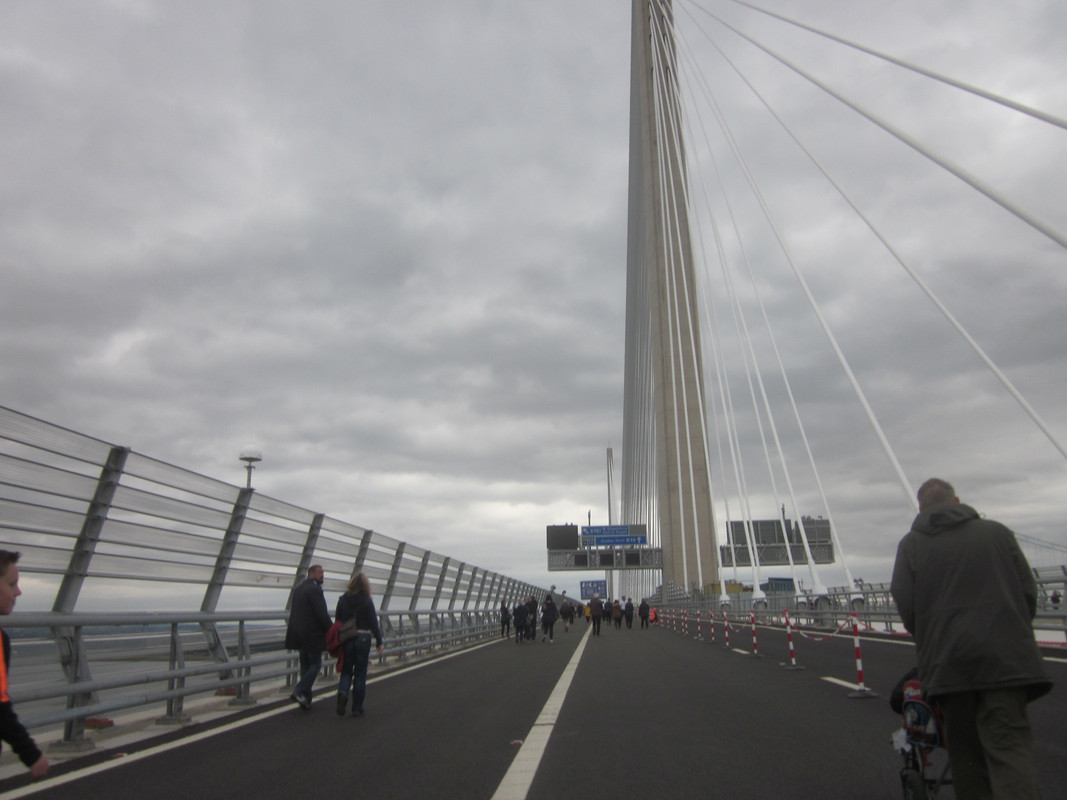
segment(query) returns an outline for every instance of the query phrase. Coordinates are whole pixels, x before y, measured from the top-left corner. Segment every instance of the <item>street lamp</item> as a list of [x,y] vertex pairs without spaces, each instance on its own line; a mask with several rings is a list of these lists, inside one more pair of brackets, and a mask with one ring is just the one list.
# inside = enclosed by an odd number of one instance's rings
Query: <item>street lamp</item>
[[241,452],[239,459],[246,462],[247,478],[246,488],[251,488],[251,484],[252,472],[254,468],[253,464],[262,460],[262,454],[260,450],[253,446],[246,446]]

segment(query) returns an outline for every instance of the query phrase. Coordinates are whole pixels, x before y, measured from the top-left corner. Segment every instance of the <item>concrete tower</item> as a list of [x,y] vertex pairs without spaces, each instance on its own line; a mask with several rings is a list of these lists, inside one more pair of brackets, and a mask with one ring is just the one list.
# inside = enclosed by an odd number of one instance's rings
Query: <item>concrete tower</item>
[[622,501],[624,523],[646,523],[663,550],[663,582],[690,590],[718,581],[718,572],[706,441],[703,373],[697,300],[687,206],[688,197],[678,100],[672,4],[669,0],[633,0],[632,34],[626,356]]

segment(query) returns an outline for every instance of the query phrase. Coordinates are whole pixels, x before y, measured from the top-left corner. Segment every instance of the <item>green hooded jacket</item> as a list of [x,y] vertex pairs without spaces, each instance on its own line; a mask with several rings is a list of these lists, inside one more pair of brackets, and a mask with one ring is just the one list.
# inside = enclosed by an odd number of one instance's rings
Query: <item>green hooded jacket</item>
[[974,509],[964,504],[938,504],[918,514],[910,531],[899,543],[891,587],[903,624],[915,639],[920,682],[927,697],[963,691],[1026,686],[1031,700],[1049,691],[1052,685],[1046,674],[1031,625],[1036,609],[1036,582],[1011,530],[995,521],[981,519]]

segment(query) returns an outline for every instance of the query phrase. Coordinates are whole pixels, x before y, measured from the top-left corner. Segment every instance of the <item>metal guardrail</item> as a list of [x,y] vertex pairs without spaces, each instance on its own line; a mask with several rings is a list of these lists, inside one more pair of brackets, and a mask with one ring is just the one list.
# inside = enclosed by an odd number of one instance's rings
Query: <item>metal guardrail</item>
[[[11,693],[24,725],[31,729],[45,729],[63,723],[66,735],[56,748],[79,750],[93,747],[83,735],[69,736],[71,723],[98,723],[114,712],[159,707],[158,725],[189,723],[183,701],[195,695],[220,694],[231,696],[230,705],[237,707],[254,704],[253,685],[274,681],[281,691],[290,691],[299,671],[295,654],[284,649],[284,612],[249,612],[241,614],[84,614],[62,615],[28,613],[7,619],[6,630],[27,630],[58,625],[83,630],[83,643],[93,667],[108,667],[109,677],[67,682],[56,668],[54,642],[49,638],[13,638],[18,656]],[[470,615],[424,614],[391,627],[382,655],[375,658],[377,666],[499,638],[500,626],[494,615],[479,613]],[[216,627],[229,657],[225,662],[214,660],[199,628],[207,622]],[[75,705],[75,698],[88,695],[92,700]],[[329,678],[332,670],[327,662],[323,670]],[[137,633],[122,633],[126,628]]]
[[[853,589],[842,587],[831,588],[825,595],[768,594],[762,598],[755,598],[751,592],[731,594],[725,610],[732,621],[740,625],[747,624],[754,614],[759,624],[774,624],[788,614],[791,624],[822,631],[839,629],[850,622],[854,613],[865,630],[890,634],[906,634],[887,583],[861,585]],[[1067,600],[1064,595],[1067,567],[1034,570],[1039,596],[1037,614],[1032,624],[1039,641],[1067,644]],[[700,619],[708,619],[709,612],[723,613],[723,606],[719,598],[696,601],[673,599],[658,606],[665,611],[687,611]]]
[[[166,720],[182,721],[185,696],[230,687],[237,703],[248,702],[251,683],[278,678],[291,685],[296,661],[282,648],[290,594],[314,563],[325,567],[327,596],[341,594],[354,574],[362,572],[371,580],[389,658],[477,640],[496,630],[497,608],[530,595],[543,598],[547,590],[301,507],[205,476],[0,406],[0,548],[19,551],[23,590],[38,602],[50,595],[52,612],[22,613],[3,619],[3,628],[16,634],[38,628],[36,641],[18,637],[11,696],[30,705],[18,710],[30,727],[64,723],[64,744],[85,746],[85,720],[123,708],[167,703]],[[123,635],[108,637],[107,632],[132,630],[156,627],[129,652],[120,652]],[[144,664],[166,657],[167,669],[146,671]],[[144,642],[156,643],[166,653],[147,650]],[[144,685],[152,690],[138,695],[129,690]]]

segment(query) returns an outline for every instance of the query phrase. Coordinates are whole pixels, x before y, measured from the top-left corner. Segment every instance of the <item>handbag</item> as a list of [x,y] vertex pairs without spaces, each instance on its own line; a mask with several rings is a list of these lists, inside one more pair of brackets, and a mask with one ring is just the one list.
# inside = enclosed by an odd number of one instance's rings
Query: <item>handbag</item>
[[339,631],[339,643],[343,645],[346,642],[354,637],[357,632],[355,616],[341,624]]

